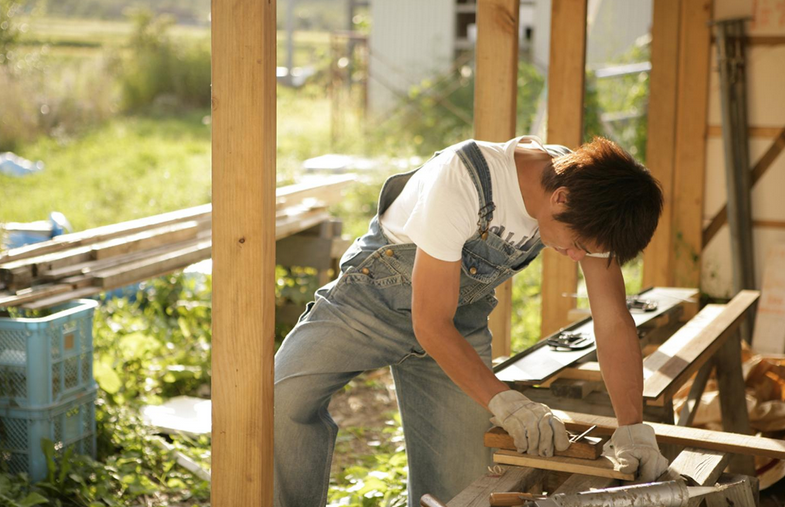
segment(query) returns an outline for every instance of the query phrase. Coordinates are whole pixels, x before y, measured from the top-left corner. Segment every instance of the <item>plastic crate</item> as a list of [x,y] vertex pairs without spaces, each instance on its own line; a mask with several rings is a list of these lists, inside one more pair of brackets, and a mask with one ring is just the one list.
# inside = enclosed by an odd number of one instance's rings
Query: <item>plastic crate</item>
[[93,354],[92,329],[94,310],[99,305],[96,301],[84,299],[71,302],[54,308],[52,314],[42,318],[0,318],[0,408],[12,407],[42,408],[61,403],[80,393],[95,389],[96,385],[93,375]]
[[95,458],[96,447],[95,426],[95,402],[97,395],[97,389],[93,389],[61,404],[41,409],[23,408],[8,408],[0,409],[0,471],[13,474],[24,472],[29,474],[31,481],[38,481],[44,479],[47,473],[47,461],[41,446],[42,439],[48,439],[54,442],[56,457],[62,455],[69,447],[74,447],[77,454],[85,454]]

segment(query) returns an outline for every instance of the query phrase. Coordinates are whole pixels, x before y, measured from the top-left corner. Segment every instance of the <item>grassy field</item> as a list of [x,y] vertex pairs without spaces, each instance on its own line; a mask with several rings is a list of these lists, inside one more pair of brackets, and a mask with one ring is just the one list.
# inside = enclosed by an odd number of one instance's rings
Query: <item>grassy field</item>
[[[28,29],[22,41],[23,47],[29,49],[47,45],[49,53],[53,58],[86,58],[99,56],[103,50],[121,50],[134,29],[130,21],[120,21],[41,17],[27,18]],[[324,59],[328,54],[330,36],[328,32],[312,31],[297,31],[294,38],[295,52],[294,61],[296,66],[323,65]],[[198,26],[174,25],[169,32],[174,40],[184,43],[209,40],[210,36],[210,26]],[[287,34],[280,30],[277,35],[277,57],[280,66],[286,63],[286,42]]]

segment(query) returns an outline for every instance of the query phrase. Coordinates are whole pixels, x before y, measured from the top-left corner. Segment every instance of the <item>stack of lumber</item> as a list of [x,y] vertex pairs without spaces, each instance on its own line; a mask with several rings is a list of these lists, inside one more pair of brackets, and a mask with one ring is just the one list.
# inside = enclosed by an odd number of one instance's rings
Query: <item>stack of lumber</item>
[[[44,308],[76,298],[89,296],[175,271],[211,256],[211,205],[207,204],[186,209],[55,237],[51,240],[6,251],[0,255],[0,307]],[[341,190],[355,178],[350,174],[319,179],[315,182],[282,187],[276,191],[276,241],[330,220],[326,207],[341,200]]]

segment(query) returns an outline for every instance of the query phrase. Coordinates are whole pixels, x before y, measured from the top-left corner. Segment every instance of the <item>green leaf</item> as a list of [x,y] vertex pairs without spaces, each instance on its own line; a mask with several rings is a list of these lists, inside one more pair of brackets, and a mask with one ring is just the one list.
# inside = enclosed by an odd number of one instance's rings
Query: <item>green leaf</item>
[[22,500],[18,503],[22,507],[28,507],[36,505],[48,504],[49,500],[45,497],[37,493],[34,492],[29,494]]
[[116,371],[106,364],[102,362],[96,362],[94,365],[94,376],[96,381],[104,391],[110,394],[116,394],[122,386],[122,382]]

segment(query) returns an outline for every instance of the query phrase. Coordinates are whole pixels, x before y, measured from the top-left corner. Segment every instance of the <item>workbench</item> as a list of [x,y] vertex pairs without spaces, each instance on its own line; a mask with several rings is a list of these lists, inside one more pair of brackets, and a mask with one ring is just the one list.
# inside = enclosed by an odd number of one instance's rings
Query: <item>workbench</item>
[[[644,316],[634,314],[644,352],[644,420],[652,424],[662,451],[671,462],[669,470],[657,481],[686,480],[689,486],[724,485],[718,491],[689,503],[696,506],[705,500],[708,506],[728,505],[726,499],[734,500],[734,506],[757,506],[757,481],[754,477],[753,455],[785,459],[785,441],[751,437],[747,412],[733,407],[746,407],[743,376],[741,369],[739,327],[759,297],[758,291],[742,291],[726,305],[708,305],[696,313],[697,305],[691,301],[698,291],[686,289],[654,288],[640,295],[660,303],[658,313]],[[495,367],[497,377],[532,400],[547,404],[572,432],[580,432],[595,424],[594,436],[610,436],[617,426],[593,347],[560,355],[543,344],[558,333]],[[489,506],[489,493],[509,491],[525,492],[574,493],[617,486],[620,479],[585,474],[586,468],[566,466],[555,462],[569,462],[564,458],[539,458],[552,463],[533,463],[524,455],[517,459],[510,437],[498,428],[486,434],[486,446],[499,448],[494,460],[506,464],[483,476],[446,504],[450,507]],[[696,405],[712,372],[716,367],[725,433],[689,428],[695,415]],[[691,378],[692,382],[687,401],[676,422],[673,410],[673,396]],[[561,331],[592,333],[593,327],[590,317]],[[599,470],[588,472],[597,475],[615,475]],[[510,466],[509,463],[526,463],[526,466]],[[733,475],[722,475],[726,467]]]

